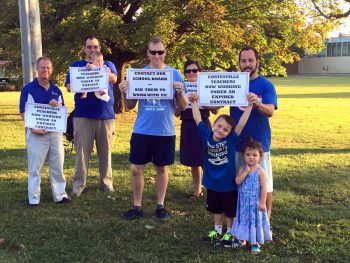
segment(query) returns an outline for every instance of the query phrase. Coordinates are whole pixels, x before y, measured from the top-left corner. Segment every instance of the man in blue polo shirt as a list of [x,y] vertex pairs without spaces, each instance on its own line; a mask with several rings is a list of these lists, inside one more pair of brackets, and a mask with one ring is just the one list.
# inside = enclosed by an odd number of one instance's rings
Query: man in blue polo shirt
[[[269,123],[269,118],[273,116],[275,109],[277,109],[277,95],[273,84],[269,81],[258,74],[259,60],[257,51],[251,47],[244,47],[239,54],[239,62],[240,70],[244,72],[250,72],[249,93],[248,97],[249,103],[253,104],[253,109],[247,123],[240,136],[240,142],[237,146],[237,149],[240,150],[245,139],[249,136],[258,141],[263,145],[264,152],[260,165],[265,169],[267,178],[268,188],[267,198],[266,202],[267,212],[269,220],[272,212],[272,196],[273,186],[272,169],[270,155],[271,135],[271,131]],[[236,124],[244,111],[244,109],[237,107],[230,107],[230,114]],[[244,164],[242,153],[236,151],[236,167],[237,169]]]
[[157,206],[155,213],[156,217],[165,220],[170,219],[170,214],[164,207],[164,203],[168,181],[168,166],[174,162],[175,146],[175,137],[174,108],[176,104],[183,111],[187,105],[187,100],[184,94],[184,82],[179,71],[168,66],[164,63],[166,55],[165,43],[159,37],[153,37],[148,43],[147,55],[150,61],[149,65],[145,66],[145,69],[172,69],[174,82],[173,85],[176,91],[173,100],[145,99],[126,99],[126,94],[128,87],[128,81],[122,81],[119,85],[123,95],[126,107],[130,109],[134,108],[138,100],[138,113],[130,143],[130,148],[131,176],[134,204],[133,209],[128,210],[123,216],[123,220],[133,220],[144,215],[141,208],[142,198],[142,194],[144,186],[144,169],[146,164],[151,162],[155,165],[156,173]]
[[[114,141],[115,123],[113,85],[117,80],[117,71],[115,65],[109,61],[104,61],[104,65],[110,69],[109,76],[108,94],[111,100],[105,101],[96,97],[94,92],[89,92],[86,98],[82,97],[82,93],[76,93],[74,97],[75,103],[74,120],[73,118],[74,130],[74,143],[76,156],[72,195],[80,196],[85,188],[87,183],[89,160],[95,141],[99,162],[100,182],[101,190],[108,192],[114,191],[112,179],[111,153]],[[95,51],[100,51],[100,44],[98,39],[94,36],[90,35],[85,38],[83,48],[85,59],[73,62],[70,67],[85,67],[89,64],[93,64],[91,56]],[[70,92],[70,76],[68,71],[66,78],[66,88]]]
[[[28,200],[29,206],[34,207],[40,204],[40,195],[41,169],[46,159],[48,160],[48,164],[50,171],[50,177],[52,193],[54,202],[61,204],[68,204],[70,201],[65,190],[66,182],[63,172],[64,154],[64,150],[62,138],[62,132],[49,132],[43,129],[38,129],[30,128],[26,130],[26,145],[28,157]],[[53,69],[51,60],[47,57],[40,57],[37,61],[37,67],[38,77],[30,83],[23,87],[20,97],[20,112],[22,119],[24,119],[25,107],[26,102],[44,104],[48,104],[54,107],[64,105],[62,93],[58,87],[49,80]]]

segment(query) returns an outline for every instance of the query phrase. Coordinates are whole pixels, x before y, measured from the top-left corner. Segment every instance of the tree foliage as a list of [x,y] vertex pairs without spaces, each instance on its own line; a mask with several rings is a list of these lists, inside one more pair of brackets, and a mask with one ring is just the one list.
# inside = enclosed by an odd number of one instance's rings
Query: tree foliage
[[[157,35],[163,38],[167,44],[168,52],[167,63],[181,69],[186,58],[198,59],[206,69],[217,69],[230,71],[238,69],[238,51],[247,44],[253,46],[261,53],[261,72],[265,74],[286,75],[283,65],[298,60],[303,51],[316,51],[323,47],[322,41],[333,27],[335,22],[316,15],[313,6],[305,6],[298,4],[293,0],[243,0],[239,1],[223,0],[212,1],[208,0],[180,0],[176,1],[164,0],[87,0],[83,1],[69,0],[40,0],[40,6],[44,54],[54,58],[56,78],[61,80],[72,61],[81,58],[81,52],[84,36],[94,34],[101,38],[102,50],[107,60],[113,61],[116,65],[119,72],[123,72],[126,65],[140,66],[145,63],[145,54],[147,42],[151,36]],[[0,52],[8,55],[12,62],[19,64],[20,60],[19,22],[18,13],[12,11],[18,9],[15,1],[5,1],[1,13],[7,17],[0,22],[2,37],[0,41]]]
[[347,17],[350,15],[350,0],[335,0],[331,1],[321,0],[311,0],[316,10],[324,17],[328,19],[338,19],[342,18]]

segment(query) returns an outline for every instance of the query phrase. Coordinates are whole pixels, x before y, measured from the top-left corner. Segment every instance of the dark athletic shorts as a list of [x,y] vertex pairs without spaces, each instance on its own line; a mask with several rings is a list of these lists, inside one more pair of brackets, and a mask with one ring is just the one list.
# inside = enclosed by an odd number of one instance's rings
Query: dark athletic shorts
[[130,142],[130,152],[129,161],[133,164],[141,165],[146,164],[150,162],[157,166],[162,166],[169,165],[174,163],[175,147],[175,136],[156,136],[133,133]]
[[[186,166],[192,167],[203,166],[204,148],[203,141],[199,134],[198,130],[197,125],[194,120],[183,120],[181,124],[180,145],[180,163]],[[211,127],[209,119],[203,119],[203,121],[207,127]]]
[[236,216],[237,203],[237,199],[238,195],[237,191],[223,192],[219,192],[209,189],[207,189],[207,198],[206,202],[207,202],[206,208],[208,212],[215,214],[220,214],[225,213],[226,217],[233,218]]

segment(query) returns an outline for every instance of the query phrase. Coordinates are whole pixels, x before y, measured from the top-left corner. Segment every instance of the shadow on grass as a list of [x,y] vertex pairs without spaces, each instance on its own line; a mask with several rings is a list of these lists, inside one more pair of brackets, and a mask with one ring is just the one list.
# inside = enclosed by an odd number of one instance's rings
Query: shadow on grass
[[322,148],[324,149],[316,148],[282,148],[278,149],[271,149],[271,154],[272,156],[289,155],[308,154],[343,154],[350,153],[350,148],[337,149],[331,148]]
[[309,98],[350,98],[350,92],[343,92],[341,93],[319,93],[301,94],[282,94],[278,95],[278,98],[298,98],[302,99]]
[[[315,167],[301,166],[290,172],[282,171],[276,166],[275,189],[275,204],[273,214],[274,242],[263,246],[263,252],[256,260],[248,251],[236,252],[204,244],[201,239],[213,225],[212,216],[205,211],[205,198],[196,202],[189,202],[186,198],[186,192],[193,189],[189,172],[170,178],[166,199],[166,205],[174,217],[169,222],[161,222],[154,217],[156,198],[153,170],[146,176],[143,202],[144,218],[133,222],[122,221],[121,216],[132,204],[128,153],[112,153],[115,193],[103,193],[99,189],[97,153],[94,153],[90,161],[90,170],[93,174],[89,179],[88,191],[67,206],[55,205],[52,200],[48,177],[42,178],[42,201],[39,207],[31,209],[26,206],[26,175],[17,180],[8,179],[0,180],[1,197],[0,210],[7,213],[0,213],[0,238],[4,238],[6,242],[1,248],[5,261],[13,262],[25,258],[27,262],[36,262],[37,258],[44,258],[48,261],[91,262],[127,262],[212,262],[217,261],[232,262],[233,255],[236,261],[257,262],[276,258],[275,262],[286,262],[290,259],[295,262],[309,261],[307,262],[331,261],[335,257],[327,250],[317,249],[327,246],[332,242],[331,248],[347,244],[346,210],[350,204],[345,202],[350,178],[345,175],[349,167]],[[0,152],[0,174],[7,173],[6,166],[12,169],[7,172],[13,174],[26,171],[26,151],[21,149]],[[73,170],[75,154],[66,154],[65,169]],[[338,262],[347,257],[349,252],[339,250],[336,255]],[[299,149],[281,149],[281,154],[300,154]],[[309,154],[322,153],[330,149],[302,149]],[[332,237],[341,235],[334,232],[339,227],[344,238],[340,240]],[[183,169],[177,161],[171,169]],[[67,184],[71,186],[72,174],[67,180]]]

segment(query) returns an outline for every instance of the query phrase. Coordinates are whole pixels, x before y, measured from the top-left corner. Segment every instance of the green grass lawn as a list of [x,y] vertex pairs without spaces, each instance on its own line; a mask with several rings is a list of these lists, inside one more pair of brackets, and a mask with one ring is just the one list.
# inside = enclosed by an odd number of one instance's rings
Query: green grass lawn
[[[101,193],[98,188],[98,164],[95,152],[91,159],[87,192],[67,206],[55,205],[52,200],[47,167],[43,168],[41,206],[33,209],[27,207],[27,165],[23,123],[17,113],[19,92],[2,92],[0,99],[0,195],[0,262],[230,262],[236,261],[251,262],[350,262],[350,76],[307,76],[302,77],[273,78],[279,98],[278,109],[271,121],[273,136],[272,148],[274,179],[274,204],[272,220],[274,242],[262,246],[262,253],[258,256],[251,255],[248,250],[236,251],[203,244],[202,238],[213,225],[212,216],[205,211],[204,200],[188,202],[186,196],[192,192],[192,183],[189,169],[180,165],[178,159],[178,144],[175,164],[170,168],[171,174],[166,201],[167,208],[172,212],[173,218],[167,222],[159,222],[153,215],[155,207],[155,175],[151,165],[146,168],[143,209],[146,218],[133,222],[125,222],[120,219],[122,213],[132,206],[128,157],[130,137],[135,117],[134,111],[118,115],[116,123],[116,138],[113,151],[113,170],[115,193]],[[71,192],[74,163],[74,154],[65,154],[65,172],[67,180],[67,191]],[[66,103],[71,111],[73,107],[72,94],[65,94]],[[179,132],[179,123],[177,119],[177,132]]]

